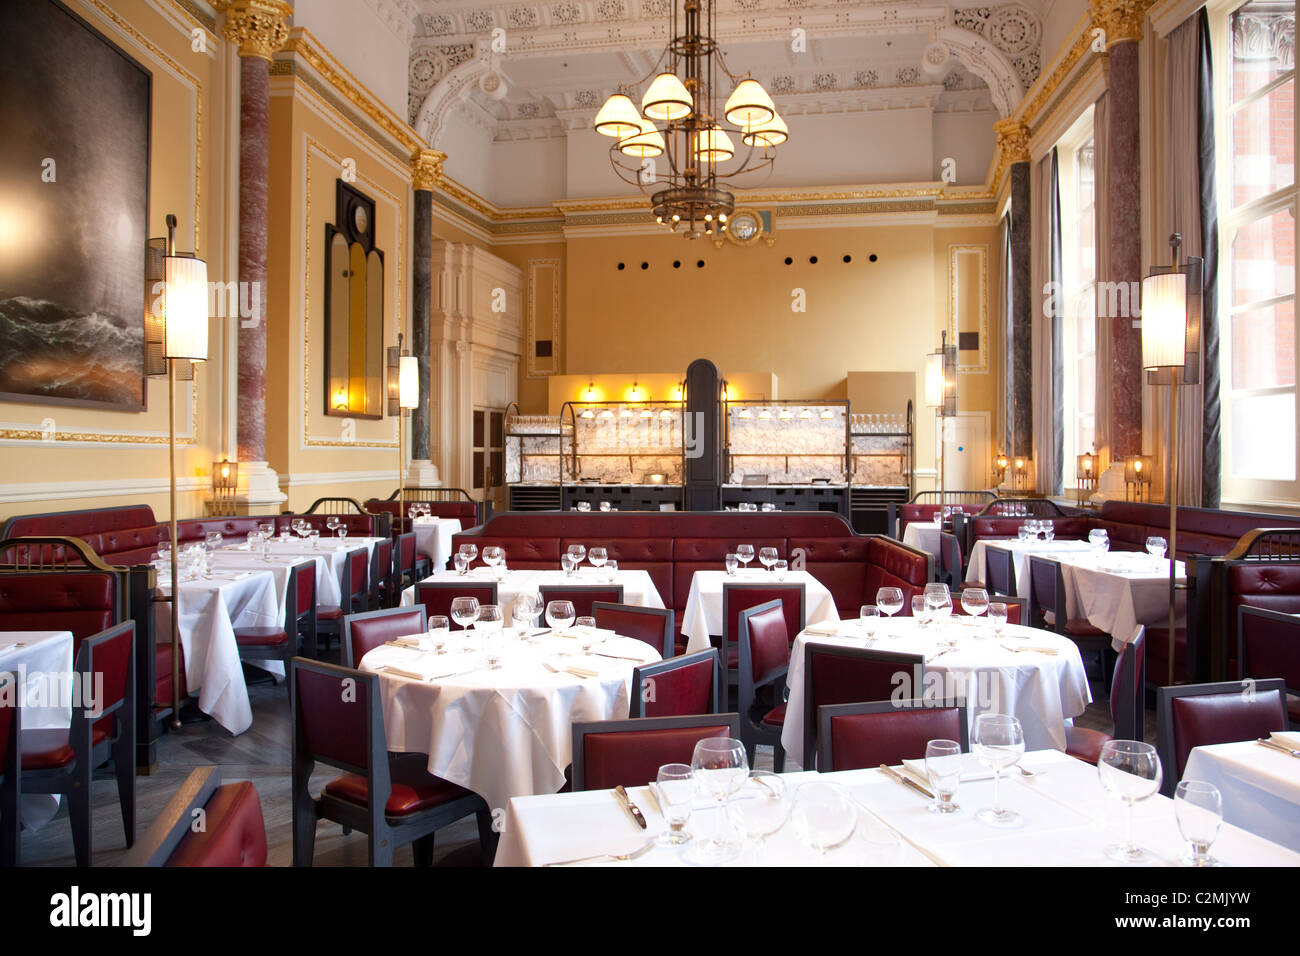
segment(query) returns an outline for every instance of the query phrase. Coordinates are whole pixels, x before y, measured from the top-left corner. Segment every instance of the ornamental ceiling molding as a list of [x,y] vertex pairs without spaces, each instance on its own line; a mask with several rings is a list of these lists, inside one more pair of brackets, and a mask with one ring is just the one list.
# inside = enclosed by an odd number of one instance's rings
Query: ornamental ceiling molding
[[968,29],[952,25],[939,32],[938,39],[973,73],[983,79],[988,87],[995,107],[1002,118],[1011,116],[1023,98],[1025,90],[1020,75],[1007,55],[982,36]]
[[364,0],[365,4],[374,12],[376,16],[406,47],[410,47],[415,35],[415,27],[419,14],[419,6],[412,0]]
[[1143,25],[1148,12],[1154,4],[1156,0],[1089,0],[1089,5],[1093,27],[1102,29],[1105,34],[1105,45],[1107,52],[1119,43],[1130,42],[1139,42],[1143,36]]

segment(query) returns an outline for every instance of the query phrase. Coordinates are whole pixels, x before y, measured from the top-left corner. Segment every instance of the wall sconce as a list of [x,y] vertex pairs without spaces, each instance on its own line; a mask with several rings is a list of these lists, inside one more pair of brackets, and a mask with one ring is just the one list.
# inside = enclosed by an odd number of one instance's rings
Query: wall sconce
[[594,385],[594,380],[589,380],[589,383],[585,390],[582,391],[582,396],[585,401],[592,402],[600,400]]
[[1080,505],[1084,504],[1091,492],[1096,490],[1098,480],[1096,456],[1090,452],[1076,456],[1077,501]]
[[632,402],[639,402],[644,401],[647,396],[646,391],[640,387],[638,381],[634,379],[634,383],[628,393],[628,400]]
[[675,387],[673,391],[672,398],[673,401],[682,401],[684,397],[684,382],[679,382]]
[[994,460],[993,469],[995,486],[1001,484],[1005,481],[1006,475],[1010,462],[1008,458],[1005,454],[999,453]]
[[214,515],[223,515],[232,513],[235,500],[235,495],[238,485],[238,463],[224,460],[218,462],[214,462],[212,466],[212,492],[213,496],[212,511]]
[[1023,491],[1028,490],[1029,484],[1028,477],[1033,467],[1032,460],[1024,457],[1018,457],[1014,459],[1013,488],[1018,491]]
[[1153,456],[1143,455],[1130,455],[1125,460],[1125,470],[1126,500],[1141,501],[1149,501],[1151,478],[1154,461]]

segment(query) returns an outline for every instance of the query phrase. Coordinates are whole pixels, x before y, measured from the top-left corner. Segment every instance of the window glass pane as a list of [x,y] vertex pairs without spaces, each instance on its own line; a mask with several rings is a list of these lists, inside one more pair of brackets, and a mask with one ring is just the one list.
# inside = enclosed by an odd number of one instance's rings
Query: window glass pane
[[1239,205],[1294,183],[1294,129],[1293,120],[1295,83],[1293,78],[1260,98],[1245,105],[1232,115],[1233,203]]
[[1256,0],[1239,8],[1231,17],[1231,40],[1233,75],[1232,89],[1234,103],[1294,68],[1294,3],[1281,3],[1270,0]]
[[1295,224],[1293,210],[1285,209],[1271,216],[1257,220],[1241,227],[1233,240],[1231,251],[1232,305],[1243,305],[1294,292],[1295,276]]
[[1293,299],[1275,305],[1236,314],[1231,320],[1232,389],[1259,388],[1295,385],[1295,305]]
[[1270,480],[1295,480],[1296,435],[1295,394],[1285,394],[1237,398],[1231,402],[1232,454],[1232,471],[1237,477]]

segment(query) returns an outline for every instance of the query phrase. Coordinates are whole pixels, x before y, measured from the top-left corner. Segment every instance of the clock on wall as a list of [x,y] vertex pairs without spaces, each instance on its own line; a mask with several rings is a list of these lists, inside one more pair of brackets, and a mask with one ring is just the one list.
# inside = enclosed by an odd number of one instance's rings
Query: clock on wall
[[[771,247],[775,240],[771,235],[771,212],[757,210],[747,207],[737,207],[727,220],[727,227],[722,236],[734,245],[745,247],[754,245],[761,240]],[[720,248],[723,243],[723,238],[714,239],[714,245]]]

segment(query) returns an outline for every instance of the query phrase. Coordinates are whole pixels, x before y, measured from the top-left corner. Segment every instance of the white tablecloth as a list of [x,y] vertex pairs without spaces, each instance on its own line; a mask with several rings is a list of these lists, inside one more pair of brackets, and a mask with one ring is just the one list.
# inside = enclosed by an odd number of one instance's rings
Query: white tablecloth
[[[811,780],[832,781],[848,789],[859,808],[858,825],[891,830],[902,844],[889,861],[897,865],[984,866],[1107,866],[1103,848],[1124,838],[1126,809],[1102,789],[1096,768],[1053,750],[1025,753],[1022,765],[1041,772],[1033,779],[1004,775],[1001,785],[1003,804],[1026,817],[1021,829],[995,830],[978,823],[974,811],[992,804],[992,780],[960,784],[956,797],[964,812],[947,817],[928,812],[926,798],[873,769],[829,774],[788,774],[785,781],[792,788]],[[663,819],[646,787],[633,787],[628,793],[647,816],[648,831],[637,829],[610,790],[515,798],[508,806],[496,866],[538,865],[601,853],[630,852],[664,829]],[[820,858],[800,842],[789,822],[771,838],[761,862],[767,866],[852,865],[882,860],[859,833],[845,846]],[[1134,838],[1155,855],[1158,865],[1174,865],[1185,847],[1177,828],[1172,800],[1158,795],[1135,805]],[[1300,854],[1227,824],[1211,852],[1231,866],[1298,866]],[[659,846],[636,861],[618,862],[614,866],[659,866],[683,864],[679,848]],[[697,809],[687,828],[704,840],[712,835],[718,823],[716,811]],[[756,857],[749,847],[737,863],[752,866]]]
[[1057,559],[1067,556],[1092,551],[1092,546],[1088,541],[1066,539],[1049,541],[1040,540],[1022,541],[1016,539],[994,540],[978,540],[971,549],[965,581],[987,583],[986,552],[988,547],[998,547],[1011,552],[1018,597],[1028,597],[1028,557],[1032,555]]
[[[1114,552],[1094,555],[1079,555],[1061,562],[1065,581],[1067,614],[1071,618],[1086,617],[1090,624],[1112,635],[1112,645],[1117,652],[1134,636],[1138,625],[1168,628],[1169,611],[1169,559],[1157,561],[1145,553]],[[1180,588],[1175,595],[1176,625],[1185,625],[1186,590]],[[1176,582],[1182,585],[1186,581],[1184,561],[1176,564]]]
[[[637,664],[661,659],[651,646],[631,638],[612,638],[592,650],[621,657],[579,656],[581,652],[576,639],[550,636],[528,645],[508,636],[502,669],[486,669],[476,638],[462,639],[456,630],[445,655],[384,644],[368,653],[360,663],[361,670],[380,672],[388,750],[429,754],[428,771],[482,795],[492,809],[504,808],[512,796],[556,792],[564,785],[564,771],[571,761],[571,723],[627,718],[632,671]],[[586,677],[546,669],[543,660],[562,668],[569,662],[599,669],[599,676]],[[457,675],[422,681],[385,673],[384,666],[432,676],[455,670]]]
[[[904,653],[922,653],[928,659],[944,648],[949,637],[957,639],[957,648],[927,661],[925,694],[912,694],[930,699],[964,697],[971,726],[979,713],[1005,713],[1017,717],[1022,724],[1027,749],[1066,749],[1066,719],[1080,715],[1092,699],[1079,650],[1072,641],[1044,631],[1012,625],[1005,626],[1002,639],[995,639],[987,622],[971,628],[960,617],[918,628],[914,618],[904,617],[879,626],[874,649]],[[787,683],[790,692],[781,741],[789,757],[805,767],[813,762],[803,754],[804,716],[804,650],[807,642],[843,646],[866,646],[855,622],[843,622],[840,630],[846,637],[817,636],[802,631],[793,645]],[[1028,649],[1013,651],[1013,647],[1056,649],[1055,655]],[[886,632],[902,636],[881,638]]]
[[[15,672],[23,688],[21,722],[23,730],[65,728],[70,725],[72,681],[66,676],[72,674],[74,663],[72,632],[66,631],[0,631],[0,672]],[[48,822],[56,814],[59,804],[59,795],[37,794],[23,794],[20,813],[23,825],[30,829],[36,829]]]
[[682,619],[681,631],[688,639],[687,654],[709,649],[712,645],[709,640],[710,635],[721,635],[723,626],[723,584],[788,584],[803,583],[805,587],[805,624],[814,624],[839,621],[838,612],[829,590],[806,571],[786,571],[780,581],[775,573],[764,570],[739,571],[733,576],[728,576],[725,570],[703,570],[694,573]]
[[941,528],[930,522],[918,522],[914,521],[907,524],[904,530],[902,541],[905,545],[922,550],[937,556],[939,551]]
[[269,562],[263,561],[260,556],[249,552],[246,544],[237,544],[216,550],[213,554],[213,567],[218,570],[271,570],[275,575],[282,608],[286,589],[289,568],[313,559],[317,564],[316,587],[316,602],[318,606],[342,606],[344,562],[347,553],[362,548],[367,549],[367,562],[372,553],[375,543],[383,539],[373,537],[321,538],[315,547],[296,537],[285,540],[277,538],[271,544]]
[[416,549],[418,553],[428,556],[432,563],[432,570],[437,571],[447,568],[452,551],[452,537],[462,530],[460,519],[452,518],[422,517],[412,520],[411,531],[416,534]]
[[[179,622],[189,692],[199,692],[198,707],[231,733],[237,735],[248,729],[252,721],[251,707],[235,640],[234,627],[282,626],[282,597],[272,570],[234,572],[235,576],[182,582],[180,588]],[[155,605],[156,634],[158,642],[171,642],[170,605],[158,601]],[[278,676],[283,676],[283,665],[276,661],[263,661],[258,665]],[[159,591],[164,597],[170,593],[170,581],[160,577]]]
[[[611,575],[593,568],[584,568],[571,578],[558,570],[509,570],[498,584],[498,601],[507,624],[511,624],[511,613],[516,598],[522,593],[536,593],[541,586],[598,586],[615,584],[624,586],[624,604],[663,609],[664,604],[648,572],[644,570],[620,570]],[[461,575],[454,571],[436,572],[424,580],[431,582],[462,582],[476,584],[490,583],[496,578],[490,569],[483,568]],[[402,606],[414,606],[414,586],[404,589],[401,599]]]
[[[1190,752],[1182,779],[1203,781],[1215,785],[1221,793],[1224,820],[1276,843],[1300,852],[1300,759],[1251,741],[1196,747]],[[1300,734],[1289,734],[1279,741],[1293,749],[1300,749]],[[1211,850],[1212,855],[1218,855],[1217,843]]]

